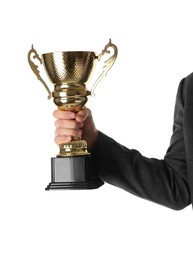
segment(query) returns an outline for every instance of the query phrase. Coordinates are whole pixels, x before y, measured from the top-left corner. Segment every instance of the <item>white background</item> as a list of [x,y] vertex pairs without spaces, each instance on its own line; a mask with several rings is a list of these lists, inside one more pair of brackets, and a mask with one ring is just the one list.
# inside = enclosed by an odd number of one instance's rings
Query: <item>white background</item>
[[0,156],[1,160],[0,207],[0,236],[1,240],[0,259],[5,260],[18,259],[22,260],[41,259],[95,260],[118,259],[146,260],[173,259],[192,259],[193,212],[191,206],[181,211],[174,211],[136,197],[118,188],[106,184],[99,189],[90,191],[44,191],[45,186],[50,182],[50,158],[57,154],[58,149],[54,142],[54,120],[51,114],[55,108],[53,102],[47,100],[47,93],[31,71],[27,61],[27,55],[32,43],[39,53],[60,50],[91,50],[99,53],[110,38],[119,47],[119,56],[113,68],[96,90],[96,97],[90,99],[88,106],[92,109],[96,124],[99,129],[127,147],[137,149],[145,156],[162,159],[169,145],[172,130],[174,106],[177,88],[181,79],[193,71],[193,28],[192,1],[165,0],[159,1],[151,0],[77,1],[39,1],[6,1],[0,3],[1,41],[1,94],[0,111],[1,115]]

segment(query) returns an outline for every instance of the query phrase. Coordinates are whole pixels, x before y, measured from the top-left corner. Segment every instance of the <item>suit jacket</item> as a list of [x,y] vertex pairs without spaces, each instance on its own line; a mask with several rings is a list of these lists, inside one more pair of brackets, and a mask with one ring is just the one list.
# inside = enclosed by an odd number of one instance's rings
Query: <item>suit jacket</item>
[[174,114],[173,133],[171,139],[170,145],[163,160],[160,160],[143,156],[139,151],[127,148],[101,132],[99,132],[98,138],[92,152],[94,164],[98,174],[102,180],[125,190],[140,197],[162,205],[177,210],[182,209],[193,202],[193,73],[181,80],[178,88]]

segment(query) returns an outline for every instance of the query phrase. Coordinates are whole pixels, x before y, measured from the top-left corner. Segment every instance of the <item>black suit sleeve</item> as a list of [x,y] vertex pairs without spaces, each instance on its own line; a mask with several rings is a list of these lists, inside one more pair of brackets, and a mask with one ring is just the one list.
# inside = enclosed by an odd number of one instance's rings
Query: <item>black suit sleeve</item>
[[183,131],[183,112],[184,108],[183,99],[183,79],[179,86],[176,101],[174,117],[173,133],[170,145],[163,160],[160,160],[152,158],[148,158],[142,155],[137,150],[129,149],[118,143],[111,138],[100,132],[96,143],[92,153],[94,163],[98,173],[102,180],[110,184],[114,185],[140,197],[162,205],[177,210],[182,209],[191,203],[188,185],[186,165],[185,150]]

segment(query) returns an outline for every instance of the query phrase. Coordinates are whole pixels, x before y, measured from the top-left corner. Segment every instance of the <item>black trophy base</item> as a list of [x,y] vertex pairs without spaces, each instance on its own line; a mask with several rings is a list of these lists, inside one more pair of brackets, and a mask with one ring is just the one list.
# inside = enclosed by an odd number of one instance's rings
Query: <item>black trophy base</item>
[[98,188],[104,184],[104,182],[97,176],[95,168],[92,162],[92,160],[91,156],[76,156],[72,157],[65,157],[51,158],[51,181],[45,189],[48,190],[71,189],[79,190],[86,189],[94,189]]

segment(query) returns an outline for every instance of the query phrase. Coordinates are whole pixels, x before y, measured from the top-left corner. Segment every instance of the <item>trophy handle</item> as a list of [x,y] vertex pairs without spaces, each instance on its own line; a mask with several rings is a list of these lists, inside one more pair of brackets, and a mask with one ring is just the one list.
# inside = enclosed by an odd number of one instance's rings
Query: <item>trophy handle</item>
[[114,63],[117,57],[118,53],[118,49],[111,41],[111,39],[109,39],[109,43],[106,45],[102,51],[96,58],[100,61],[101,57],[105,55],[106,53],[108,54],[111,52],[107,49],[112,48],[113,48],[114,52],[114,53],[108,60],[104,62],[105,64],[103,68],[103,70],[101,74],[97,79],[93,85],[92,90],[91,88],[91,93],[94,94],[94,92],[96,88],[96,87],[99,83],[107,74],[109,70],[110,70]]
[[40,75],[40,73],[38,69],[38,66],[33,62],[31,58],[35,59],[33,60],[37,59],[40,62],[41,66],[43,62],[36,50],[33,48],[33,44],[32,47],[30,51],[28,53],[28,61],[31,68],[34,73],[44,86],[46,89],[48,93],[48,99],[52,98],[51,97],[51,92],[49,88],[45,82]]

